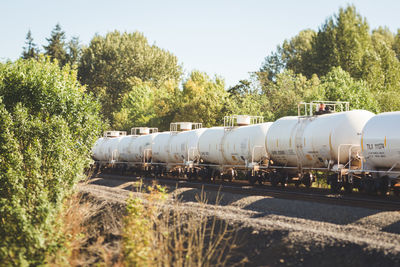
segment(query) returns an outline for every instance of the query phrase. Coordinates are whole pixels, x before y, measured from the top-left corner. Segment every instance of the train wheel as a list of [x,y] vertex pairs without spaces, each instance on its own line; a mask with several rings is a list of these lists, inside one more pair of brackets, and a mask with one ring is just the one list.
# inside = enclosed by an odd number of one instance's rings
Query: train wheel
[[396,187],[393,189],[393,191],[395,196],[400,197],[400,188]]
[[378,189],[380,194],[384,196],[386,196],[389,190],[389,177],[387,176],[383,176],[385,177],[380,178],[380,182],[379,187]]
[[282,174],[284,175],[280,175],[279,180],[279,182],[282,187],[286,187],[288,185],[289,179],[288,174]]
[[378,190],[375,182],[372,178],[368,178],[364,180],[363,186],[364,190],[367,194],[376,195]]
[[331,191],[334,193],[339,193],[341,189],[342,186],[341,183],[337,182],[338,181],[333,181],[332,183],[331,181],[330,188],[331,186]]
[[279,181],[278,180],[277,174],[275,173],[271,173],[270,176],[270,182],[273,187],[276,187],[277,186]]
[[257,180],[259,184],[259,185],[263,185],[263,180],[264,180],[263,176],[264,178],[263,174],[258,174],[257,176]]
[[311,174],[307,173],[308,174],[304,174],[304,175],[301,181],[302,181],[303,184],[308,188],[310,188],[312,183],[312,178]]
[[342,185],[342,183],[338,182],[338,178],[337,174],[333,174],[328,177],[328,183],[330,186],[331,192],[334,193],[339,193],[341,189]]
[[345,182],[344,185],[345,192],[349,194],[352,193],[353,189],[353,184],[349,183],[350,182]]
[[249,182],[250,185],[254,185],[255,184],[257,180],[257,176],[251,174],[253,173],[251,171],[247,173],[247,178]]

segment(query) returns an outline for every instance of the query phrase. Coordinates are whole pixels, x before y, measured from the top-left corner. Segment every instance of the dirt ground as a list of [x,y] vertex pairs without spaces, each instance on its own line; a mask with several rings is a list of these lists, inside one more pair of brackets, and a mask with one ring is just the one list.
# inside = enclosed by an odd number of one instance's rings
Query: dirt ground
[[[206,193],[207,205],[198,202],[198,196],[202,195],[201,190],[190,188],[169,188],[172,197],[179,200],[181,208],[216,217],[220,220],[227,223],[238,235],[237,241],[239,246],[229,264],[233,264],[247,258],[246,266],[400,266],[400,211],[391,212],[359,208],[322,204],[304,201],[288,200],[269,197],[243,195],[211,191]],[[140,197],[143,193],[138,193],[134,182],[126,180],[117,180],[106,178],[93,178],[86,183],[79,184],[79,188],[84,200],[98,203],[100,210],[94,218],[87,224],[92,225],[93,236],[100,235],[105,237],[103,244],[115,253],[110,257],[116,257],[120,248],[122,218],[124,213],[125,202],[130,194]]]

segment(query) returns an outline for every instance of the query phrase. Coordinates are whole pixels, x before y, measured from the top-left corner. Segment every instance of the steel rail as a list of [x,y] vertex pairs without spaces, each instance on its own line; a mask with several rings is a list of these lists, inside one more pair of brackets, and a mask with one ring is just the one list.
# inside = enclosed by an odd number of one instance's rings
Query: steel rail
[[388,199],[381,196],[367,196],[355,193],[348,195],[333,194],[313,188],[308,189],[304,188],[273,188],[261,186],[251,186],[233,182],[218,182],[218,183],[194,181],[190,181],[186,179],[174,178],[149,177],[115,174],[100,174],[92,177],[93,178],[113,179],[129,181],[137,181],[142,180],[145,182],[156,182],[163,185],[179,188],[186,187],[200,189],[207,191],[216,191],[237,194],[256,196],[265,196],[291,200],[310,201],[325,204],[357,207],[378,210],[384,210],[389,211],[400,210],[400,200]]

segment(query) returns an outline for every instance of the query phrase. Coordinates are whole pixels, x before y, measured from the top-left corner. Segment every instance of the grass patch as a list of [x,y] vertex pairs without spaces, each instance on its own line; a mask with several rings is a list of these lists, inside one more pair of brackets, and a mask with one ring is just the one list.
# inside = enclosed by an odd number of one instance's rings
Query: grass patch
[[143,199],[131,196],[127,202],[127,215],[124,219],[123,244],[123,263],[128,266],[223,266],[227,264],[237,246],[237,236],[235,231],[230,228],[228,224],[214,216],[210,216],[201,210],[206,210],[206,202],[205,193],[197,198],[202,207],[193,211],[185,210],[178,200],[171,200],[163,187],[156,185],[145,188],[148,192]]

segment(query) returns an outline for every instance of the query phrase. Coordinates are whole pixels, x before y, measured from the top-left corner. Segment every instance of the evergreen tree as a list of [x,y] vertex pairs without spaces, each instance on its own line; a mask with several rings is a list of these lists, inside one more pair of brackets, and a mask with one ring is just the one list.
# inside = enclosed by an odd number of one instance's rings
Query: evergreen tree
[[48,45],[44,46],[45,54],[49,56],[52,60],[56,59],[57,60],[60,67],[64,66],[67,62],[67,55],[65,47],[66,46],[65,42],[66,36],[65,38],[65,33],[61,28],[60,24],[58,23],[54,28],[51,33],[51,34],[50,38],[46,38],[47,42],[48,40]]
[[398,29],[397,33],[394,39],[393,48],[393,49],[395,52],[398,59],[400,60],[400,29]]
[[33,41],[31,30],[29,30],[26,36],[26,40],[25,42],[26,46],[23,47],[22,58],[24,59],[28,59],[33,58],[37,59],[38,57],[39,52],[40,52],[38,47],[37,46]]
[[79,39],[79,37],[75,36],[68,42],[67,47],[67,63],[69,63],[71,65],[77,65],[79,62],[82,50],[81,47]]

